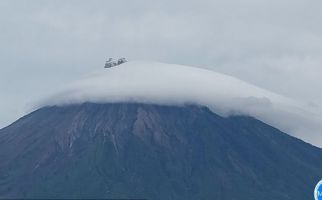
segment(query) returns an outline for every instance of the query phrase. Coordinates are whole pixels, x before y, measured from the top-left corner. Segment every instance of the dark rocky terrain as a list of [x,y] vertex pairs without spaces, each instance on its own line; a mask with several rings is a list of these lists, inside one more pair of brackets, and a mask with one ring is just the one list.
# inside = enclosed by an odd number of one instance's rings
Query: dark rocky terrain
[[268,200],[296,200],[313,199],[313,190],[315,185],[322,177],[322,150],[284,133],[254,118],[243,116],[224,118],[212,113],[208,108],[191,105],[181,107],[123,103],[115,104],[87,104],[59,107],[48,107],[40,109],[20,119],[16,122],[0,131],[0,197],[9,198],[124,198],[169,199]]

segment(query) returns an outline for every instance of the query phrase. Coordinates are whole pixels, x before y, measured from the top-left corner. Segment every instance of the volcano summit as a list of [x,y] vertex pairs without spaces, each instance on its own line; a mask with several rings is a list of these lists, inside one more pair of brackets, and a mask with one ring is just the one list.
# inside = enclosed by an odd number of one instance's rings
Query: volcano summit
[[[322,176],[322,150],[281,131],[273,126],[300,131],[298,121],[308,124],[307,111],[291,100],[243,82],[234,78],[207,70],[184,66],[145,62],[127,62],[119,66],[98,71],[73,84],[39,104],[39,108],[0,131],[0,197],[9,198],[101,198],[186,199],[218,199],[223,200],[260,199],[299,200],[312,198],[314,187]],[[318,126],[320,117],[316,116],[312,123]]]

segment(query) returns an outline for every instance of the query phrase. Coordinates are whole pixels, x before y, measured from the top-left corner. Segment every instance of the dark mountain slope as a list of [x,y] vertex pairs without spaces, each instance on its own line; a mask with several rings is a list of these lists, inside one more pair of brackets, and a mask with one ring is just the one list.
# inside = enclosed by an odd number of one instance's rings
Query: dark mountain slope
[[314,186],[322,176],[322,150],[290,136],[253,118],[244,116],[223,118],[213,113],[208,108],[190,105],[182,107],[136,104],[88,104],[60,107],[49,107],[38,110],[22,118],[7,128],[0,130],[0,197],[65,198],[135,198],[158,199],[186,199],[255,200],[290,199],[295,200],[312,199]]

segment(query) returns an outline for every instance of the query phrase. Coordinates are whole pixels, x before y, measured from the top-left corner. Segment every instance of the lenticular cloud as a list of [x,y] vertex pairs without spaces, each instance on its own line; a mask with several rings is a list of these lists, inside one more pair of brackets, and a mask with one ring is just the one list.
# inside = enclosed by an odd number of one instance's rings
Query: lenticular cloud
[[42,102],[39,106],[62,106],[72,104],[79,104],[87,102],[99,103],[128,102],[147,103],[173,105],[196,104],[206,106],[216,113],[223,116],[238,115],[250,115],[284,131],[316,145],[322,146],[322,136],[319,132],[322,128],[322,119],[320,113],[315,113],[309,110],[304,106],[292,100],[271,92],[252,85],[235,78],[208,70],[194,67],[150,62],[140,62],[128,62],[118,66],[111,68],[99,70],[88,76],[66,87],[65,89]]

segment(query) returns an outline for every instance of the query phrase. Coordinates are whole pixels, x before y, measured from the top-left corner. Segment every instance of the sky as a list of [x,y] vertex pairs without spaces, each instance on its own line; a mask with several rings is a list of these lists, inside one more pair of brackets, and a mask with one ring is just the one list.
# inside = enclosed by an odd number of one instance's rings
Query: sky
[[131,1],[120,0],[116,1],[100,0],[85,1],[79,0],[54,1],[30,0],[26,1],[0,0],[0,127],[6,126],[30,111],[30,104],[53,93],[67,84],[92,71],[103,67],[105,60],[109,57],[125,57],[129,60],[149,60],[202,67],[233,76],[252,84],[301,102],[321,113],[322,98],[320,77],[322,73],[322,11],[322,0],[228,0],[174,1],[170,0],[156,1],[145,0]]

